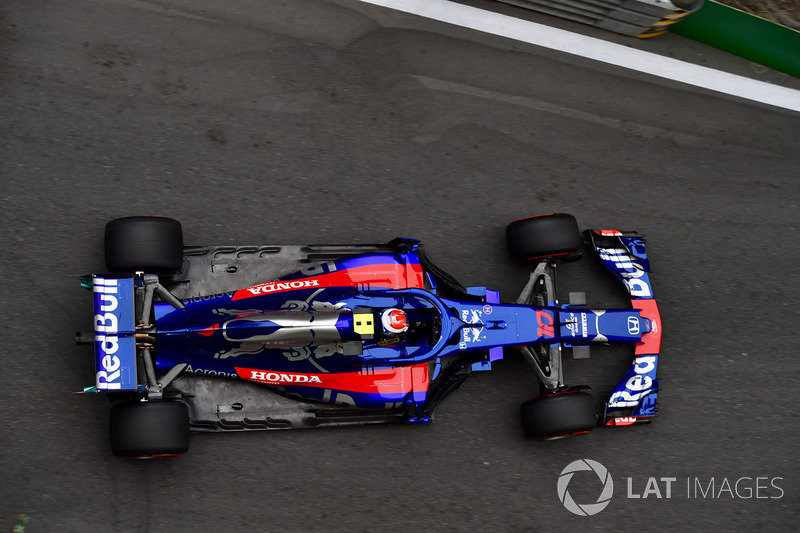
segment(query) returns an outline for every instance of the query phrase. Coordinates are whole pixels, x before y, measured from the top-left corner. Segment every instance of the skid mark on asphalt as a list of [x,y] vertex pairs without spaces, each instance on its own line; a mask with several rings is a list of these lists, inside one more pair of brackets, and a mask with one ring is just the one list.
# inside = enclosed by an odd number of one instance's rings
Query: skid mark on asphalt
[[[708,138],[664,129],[643,124],[630,122],[598,115],[527,97],[507,94],[458,83],[422,76],[414,75],[413,77],[428,89],[490,100],[580,120],[623,131],[632,135],[641,137],[671,141],[677,144],[687,146],[709,145],[722,149],[734,149],[739,152],[745,151],[759,155],[774,155],[767,152],[740,146],[733,146]],[[423,141],[427,138],[421,137],[416,140]]]
[[215,20],[190,13],[186,10],[178,10],[162,6],[155,3],[143,1],[144,0],[96,0],[104,3],[120,5],[128,7],[141,9],[161,13],[172,16],[178,16],[183,18],[211,22],[216,22]]
[[767,83],[639,50],[602,40],[445,0],[359,0],[364,2],[487,33],[579,56],[725,94],[786,109],[800,112],[800,91]]

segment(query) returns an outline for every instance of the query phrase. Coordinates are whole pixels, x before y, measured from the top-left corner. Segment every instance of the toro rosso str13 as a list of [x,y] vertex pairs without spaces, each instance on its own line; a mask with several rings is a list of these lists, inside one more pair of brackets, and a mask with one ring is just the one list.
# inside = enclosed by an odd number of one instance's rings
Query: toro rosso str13
[[[519,220],[506,227],[509,256],[532,267],[529,281],[515,303],[501,303],[498,293],[482,287],[465,287],[428,260],[418,240],[397,239],[384,245],[232,246],[184,246],[181,225],[170,217],[128,217],[108,222],[105,232],[106,267],[112,274],[85,276],[81,283],[93,293],[93,333],[79,333],[79,341],[95,345],[96,383],[83,392],[105,392],[112,400],[110,427],[113,453],[128,457],[183,454],[188,448],[190,431],[230,431],[316,427],[353,424],[431,421],[435,407],[475,372],[487,371],[508,346],[517,349],[530,362],[547,393],[522,403],[522,425],[527,436],[544,439],[589,432],[597,425],[626,425],[648,421],[656,415],[657,379],[661,325],[648,274],[649,268],[642,235],[609,230],[580,232],[574,216],[553,214]],[[564,383],[560,353],[565,345],[576,349],[595,343],[631,343],[636,355],[627,373],[615,387],[599,416],[587,387],[569,387]],[[555,265],[577,259],[585,241],[631,296],[631,308],[598,310],[577,302],[560,304],[556,295]]]

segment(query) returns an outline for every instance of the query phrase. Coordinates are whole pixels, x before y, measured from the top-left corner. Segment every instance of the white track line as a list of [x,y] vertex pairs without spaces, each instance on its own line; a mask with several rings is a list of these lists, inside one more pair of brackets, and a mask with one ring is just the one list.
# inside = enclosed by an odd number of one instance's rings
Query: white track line
[[445,0],[359,0],[366,3],[377,5],[479,31],[496,35],[626,68],[734,96],[782,108],[800,112],[800,91],[689,63],[586,36]]

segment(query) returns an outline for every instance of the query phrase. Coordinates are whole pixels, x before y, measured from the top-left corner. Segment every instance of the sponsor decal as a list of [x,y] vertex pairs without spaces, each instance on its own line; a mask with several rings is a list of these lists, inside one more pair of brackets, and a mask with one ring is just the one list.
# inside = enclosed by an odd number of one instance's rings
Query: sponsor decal
[[315,279],[310,279],[304,280],[278,282],[270,282],[245,289],[253,295],[258,295],[270,293],[309,288],[319,286],[319,281]]
[[650,391],[653,385],[653,380],[648,374],[655,370],[657,360],[657,356],[653,355],[646,356],[637,356],[634,360],[633,367],[634,375],[629,378],[625,384],[625,391],[614,392],[609,399],[608,404],[608,408],[629,407],[636,406],[641,398]]
[[577,315],[574,313],[570,313],[566,325],[567,329],[569,330],[572,337],[577,336],[579,327],[578,322]]
[[195,368],[190,365],[185,369],[185,373],[191,373],[201,375],[219,376],[237,379],[240,377],[235,373],[215,370],[211,369]]
[[462,343],[466,345],[466,344],[478,342],[480,338],[480,335],[484,328],[466,328],[466,327],[462,329]]
[[250,375],[247,379],[258,382],[272,385],[295,384],[308,384],[323,383],[318,375],[273,372],[254,370],[250,370]]
[[484,328],[483,325],[482,318],[486,305],[482,310],[474,309],[461,309],[461,320],[467,324],[478,327],[463,327],[461,330],[461,340],[459,344],[459,348],[462,352],[467,349],[468,344],[479,342]]
[[631,316],[632,317],[628,317],[627,324],[628,333],[633,336],[639,335],[640,331],[640,323],[639,318]]
[[642,298],[652,297],[652,293],[649,285],[646,280],[641,279],[645,274],[644,270],[629,253],[625,248],[602,248],[598,247],[597,250],[599,258],[604,261],[612,263],[624,282],[628,288],[631,296]]
[[118,317],[113,312],[119,307],[119,301],[117,296],[118,280],[112,279],[94,278],[93,283],[93,292],[97,294],[99,298],[98,314],[94,316],[95,343],[97,350],[97,357],[100,368],[96,374],[96,389],[101,390],[117,390],[122,388],[121,361],[116,354],[119,350],[118,323]]
[[[426,362],[409,366],[377,369],[367,368],[359,371],[340,373],[304,373],[266,370],[235,367],[236,373],[243,379],[271,385],[310,387],[328,389],[339,394],[343,392],[368,393],[381,395],[386,401],[400,401],[412,392],[423,401],[429,385],[428,366]],[[329,401],[330,398],[323,397],[323,401]]]
[[383,347],[392,346],[399,344],[401,339],[398,337],[392,337],[394,338],[390,338],[379,340],[376,345]]
[[480,324],[482,312],[475,309],[462,309],[461,314],[461,318],[463,322],[470,324]]
[[249,288],[236,291],[231,298],[233,301],[285,291],[300,290],[311,288],[346,287],[403,289],[412,287],[424,288],[424,279],[422,267],[418,264],[412,264],[404,265],[395,263],[373,264],[362,266],[356,266],[342,270],[337,270],[335,263],[312,266],[302,270],[300,274],[313,275],[313,277],[290,280],[272,281],[253,286]]
[[189,298],[185,300],[185,302],[196,303],[212,300],[226,296],[230,296],[234,293],[230,292],[224,293],[219,293],[207,295],[195,296]]

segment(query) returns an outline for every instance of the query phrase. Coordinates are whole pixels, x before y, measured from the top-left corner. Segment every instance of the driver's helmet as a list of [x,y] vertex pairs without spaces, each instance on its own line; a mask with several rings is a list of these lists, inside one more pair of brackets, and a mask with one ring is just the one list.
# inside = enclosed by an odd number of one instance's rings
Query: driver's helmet
[[405,333],[409,328],[407,316],[403,310],[396,308],[390,308],[384,310],[381,314],[381,322],[385,331],[395,334]]

